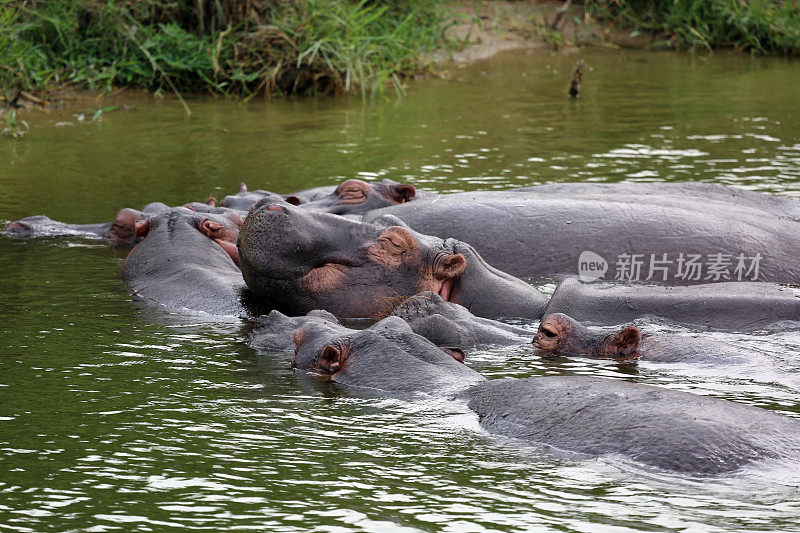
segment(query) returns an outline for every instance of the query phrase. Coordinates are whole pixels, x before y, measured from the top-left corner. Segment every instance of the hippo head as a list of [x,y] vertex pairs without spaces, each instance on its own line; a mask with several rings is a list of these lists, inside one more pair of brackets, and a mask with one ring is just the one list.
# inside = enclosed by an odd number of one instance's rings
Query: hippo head
[[48,229],[59,223],[43,215],[35,215],[19,220],[8,222],[2,233],[8,237],[21,239],[33,237],[39,234],[46,234]]
[[[135,220],[132,230],[133,238],[141,241],[130,253],[126,259],[126,264],[141,262],[143,258],[150,258],[147,262],[153,262],[153,257],[165,258],[165,251],[170,256],[192,258],[207,253],[211,250],[220,249],[237,267],[239,263],[239,256],[236,244],[242,219],[240,215],[234,211],[221,214],[199,213],[183,207],[178,207],[152,215],[139,218],[134,214],[120,212],[124,221]],[[129,223],[119,231],[124,235],[131,236]]]
[[635,355],[642,337],[640,330],[635,326],[627,326],[611,333],[593,331],[563,313],[553,313],[544,318],[532,342],[537,350],[549,354],[580,355],[595,357],[625,358]]
[[108,240],[115,245],[135,244],[143,238],[149,228],[148,224],[149,214],[129,208],[124,208],[118,212],[108,232],[104,233],[104,238]]
[[253,206],[245,221],[238,241],[243,276],[251,291],[277,309],[290,314],[302,314],[314,309],[323,309],[343,318],[379,318],[387,315],[402,300],[421,291],[432,291],[449,300],[458,294],[458,286],[466,267],[466,257],[457,250],[459,242],[421,235],[404,227],[369,224],[314,210],[307,210],[282,202],[266,199]]
[[301,197],[295,196],[287,196],[286,201],[292,204],[340,215],[351,214],[363,214],[368,211],[408,202],[414,199],[416,195],[416,190],[414,186],[409,184],[401,184],[389,179],[384,179],[378,182],[369,183],[355,179],[349,179],[342,183],[330,194],[312,200],[308,202],[303,202]]
[[[242,182],[237,193],[233,195],[226,196],[219,202],[215,201],[213,206],[222,207],[243,211],[247,211],[256,203],[260,200],[267,197],[278,196],[270,192],[262,190],[249,191],[246,184]],[[207,199],[206,203],[211,206]]]
[[307,324],[297,330],[294,335],[295,349],[294,367],[303,370],[307,370],[342,384],[381,390],[395,393],[432,392],[445,392],[465,387],[483,379],[480,375],[462,364],[453,352],[443,350],[424,338],[414,333],[406,323],[397,317],[389,317],[366,329],[359,331],[344,329],[337,331],[329,325],[314,323]]

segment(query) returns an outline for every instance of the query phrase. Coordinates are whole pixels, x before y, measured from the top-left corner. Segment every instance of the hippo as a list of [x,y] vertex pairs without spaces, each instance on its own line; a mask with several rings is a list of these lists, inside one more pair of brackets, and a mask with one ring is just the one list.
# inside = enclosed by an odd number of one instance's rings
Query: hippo
[[304,316],[290,317],[273,309],[269,314],[255,318],[251,329],[247,335],[246,342],[252,348],[260,352],[292,352],[294,348],[293,336],[295,331],[305,325],[313,323],[334,333],[344,333],[347,328],[340,324],[337,318],[329,312],[321,310],[313,310]]
[[553,313],[543,319],[532,342],[538,353],[544,355],[571,355],[622,360],[636,360],[671,363],[676,362],[698,362],[716,364],[730,364],[751,363],[765,358],[760,354],[722,342],[702,338],[671,334],[644,335],[636,325],[617,326],[610,330],[590,328],[568,316],[561,313]]
[[137,241],[135,225],[145,220],[151,215],[169,209],[165,204],[158,202],[147,204],[141,211],[126,208],[119,211],[112,222],[108,223],[82,224],[72,224],[55,221],[43,215],[37,215],[8,223],[3,233],[7,236],[13,238],[66,237],[74,237],[90,239],[104,239],[115,245],[128,244],[133,244]]
[[[308,370],[332,377],[333,381],[351,386],[357,386],[399,395],[416,393],[437,394],[453,394],[472,384],[482,381],[482,376],[463,364],[463,352],[445,350],[413,332],[408,324],[398,317],[388,317],[363,330],[355,330],[342,327],[336,328],[314,321],[305,324],[294,332],[295,355],[292,364],[297,369]],[[376,373],[371,375],[370,368]]]
[[43,215],[36,215],[7,223],[2,232],[6,237],[17,239],[60,236],[66,236],[93,239],[101,239],[111,228],[111,223],[83,224],[71,224],[55,221]]
[[339,333],[314,323],[303,326],[294,333],[296,368],[320,375],[346,388],[396,396],[423,394],[442,396],[464,402],[477,415],[480,425],[491,434],[514,438],[525,443],[589,457],[616,456],[649,467],[692,475],[716,475],[728,473],[765,459],[795,460],[800,447],[800,421],[755,407],[663,388],[606,378],[579,376],[551,376],[522,379],[486,379],[429,341],[412,332],[409,325],[397,317],[389,317],[366,329]]
[[366,214],[363,220],[368,223],[386,214],[396,216],[412,229],[424,234],[469,242],[489,263],[503,271],[521,278],[580,276],[586,280],[612,280],[681,285],[728,281],[800,282],[800,222],[777,213],[792,212],[789,207],[775,207],[771,213],[767,202],[747,201],[749,195],[739,204],[735,195],[723,200],[721,193],[708,197],[669,193],[635,194],[631,183],[629,194],[576,194],[565,184],[548,193],[533,191],[481,192],[449,194],[374,210]]
[[228,217],[219,214],[199,213],[183,207],[178,207],[150,216],[137,231],[141,236],[141,241],[133,248],[124,261],[122,268],[122,278],[137,295],[144,299],[170,308],[217,315],[246,317],[250,314],[242,302],[242,297],[245,286],[238,266],[238,251],[235,244],[239,230],[238,223],[242,220],[237,216]]
[[[296,205],[301,205],[305,208],[321,210],[330,213],[341,215],[363,215],[369,211],[393,205],[403,204],[414,200],[417,196],[417,191],[413,185],[407,184],[401,184],[389,179],[383,179],[377,182],[368,183],[358,179],[349,179],[339,185],[330,193],[326,195],[319,195],[310,201],[304,203],[298,195],[289,195],[285,200]],[[434,193],[427,193],[428,197],[433,197]]]
[[263,198],[271,196],[275,194],[268,191],[260,190],[249,191],[246,183],[242,182],[236,194],[225,196],[221,201],[216,202],[216,206],[228,208],[246,212],[256,203]]
[[533,287],[488,265],[472,247],[460,241],[427,236],[410,230],[391,217],[370,224],[265,198],[251,209],[241,229],[238,242],[243,278],[253,294],[283,313],[302,314],[315,309],[323,309],[341,318],[380,318],[386,316],[404,299],[426,290],[438,293],[443,299],[460,304],[477,316],[492,318],[505,317],[540,318],[548,298]]
[[[327,186],[311,188],[282,196],[288,203],[310,209],[314,209],[341,215],[362,215],[368,211],[412,201],[417,197],[417,189],[411,184],[401,184],[389,179],[369,183],[358,179],[349,179],[336,186]],[[261,190],[249,191],[245,183],[241,183],[239,190],[235,195],[225,196],[219,206],[247,211],[260,200],[273,193]],[[425,193],[425,197],[433,197],[435,193]]]
[[408,323],[414,332],[426,338],[438,346],[469,348],[481,346],[512,346],[530,343],[535,333],[529,329],[485,318],[477,317],[468,311],[464,306],[445,300],[436,293],[426,291],[406,299],[392,311],[392,316],[398,316]]
[[544,314],[563,313],[578,321],[598,325],[614,325],[630,321],[645,316],[653,316],[680,325],[724,331],[750,332],[771,329],[797,328],[800,324],[800,290],[778,284],[755,282],[730,282],[678,287],[646,285],[602,284],[584,283],[569,277],[559,284],[551,297]]

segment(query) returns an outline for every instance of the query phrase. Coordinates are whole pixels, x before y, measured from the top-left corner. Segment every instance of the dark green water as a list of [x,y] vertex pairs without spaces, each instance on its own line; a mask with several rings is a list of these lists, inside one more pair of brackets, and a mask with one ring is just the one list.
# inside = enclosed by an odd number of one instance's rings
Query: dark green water
[[[703,481],[639,470],[615,459],[575,460],[485,435],[465,406],[435,399],[404,400],[364,397],[291,371],[287,355],[257,355],[242,344],[242,324],[174,314],[135,302],[116,275],[121,254],[98,242],[58,240],[12,241],[0,237],[0,528],[19,531],[221,529],[320,530],[650,530],[800,529],[800,472],[769,465],[736,476]],[[690,55],[588,52],[583,98],[572,102],[563,96],[575,56],[512,54],[452,72],[452,79],[412,83],[405,98],[366,102],[356,98],[260,101],[239,105],[223,101],[191,101],[191,119],[172,101],[132,99],[135,110],[111,112],[91,123],[92,105],[55,114],[27,116],[32,131],[21,141],[0,138],[0,221],[41,213],[68,222],[109,221],[118,209],[159,201],[176,204],[235,191],[240,181],[277,192],[333,183],[349,177],[386,177],[441,191],[496,189],[554,181],[685,180],[715,181],[800,198],[800,64],[786,60],[717,55],[706,59]],[[527,348],[469,353],[470,365],[493,377],[569,373],[604,375],[717,396],[800,416],[800,333],[770,336],[715,334],[717,338],[764,351],[764,365],[726,368],[646,364],[632,368],[601,361],[539,359]],[[72,112],[88,113],[80,123]]]

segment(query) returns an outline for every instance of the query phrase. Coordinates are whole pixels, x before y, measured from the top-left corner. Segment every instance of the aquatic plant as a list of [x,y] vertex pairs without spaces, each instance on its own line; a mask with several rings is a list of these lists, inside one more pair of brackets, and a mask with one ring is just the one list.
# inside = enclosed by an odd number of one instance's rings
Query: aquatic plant
[[16,116],[16,110],[12,109],[8,109],[0,112],[6,126],[0,131],[0,135],[9,136],[15,138],[19,138],[26,134],[29,128],[29,126],[27,122],[23,120],[18,120]]

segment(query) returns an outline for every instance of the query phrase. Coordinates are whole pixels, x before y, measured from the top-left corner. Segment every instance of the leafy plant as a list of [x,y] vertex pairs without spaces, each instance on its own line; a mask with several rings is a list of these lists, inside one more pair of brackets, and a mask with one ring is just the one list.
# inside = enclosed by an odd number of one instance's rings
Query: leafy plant
[[0,134],[14,138],[19,138],[26,134],[29,129],[29,126],[27,122],[23,120],[18,120],[16,114],[16,110],[12,109],[7,109],[2,115],[6,126],[0,131]]

